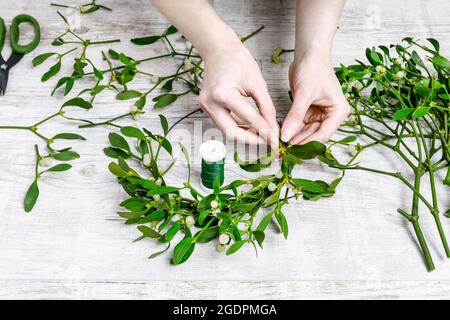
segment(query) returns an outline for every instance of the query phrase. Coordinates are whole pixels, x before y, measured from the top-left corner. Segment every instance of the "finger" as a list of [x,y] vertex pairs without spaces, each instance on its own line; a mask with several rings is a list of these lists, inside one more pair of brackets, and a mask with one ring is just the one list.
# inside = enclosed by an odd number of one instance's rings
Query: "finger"
[[305,125],[300,131],[300,132],[291,139],[291,143],[294,144],[298,144],[309,137],[313,134],[320,128],[321,124],[320,122],[312,122],[312,123]]
[[234,112],[230,112],[230,115],[240,128],[241,127],[248,127],[246,128],[250,127],[248,123],[249,122],[244,121],[237,116]]
[[250,126],[255,129],[258,134],[269,144],[273,146],[278,144],[278,139],[277,135],[262,115],[257,112],[254,108],[246,102],[244,98],[240,94],[236,92],[227,97],[226,101],[222,101],[223,105],[228,109],[234,113],[241,119],[249,123]]
[[304,124],[303,120],[311,102],[308,94],[297,94],[294,99],[292,106],[286,117],[282,126],[281,133],[281,137],[282,141],[286,142],[290,141],[292,137],[296,134],[303,128]]
[[345,112],[340,111],[338,112],[331,113],[328,117],[323,120],[321,124],[319,129],[313,134],[304,140],[299,142],[302,144],[312,141],[318,141],[324,143],[328,141],[332,135],[339,127],[342,122],[346,119],[347,115]]
[[227,138],[234,139],[241,143],[254,145],[261,144],[265,144],[265,140],[259,136],[254,132],[240,128],[231,116],[227,110],[219,106],[215,106],[211,108],[206,108],[208,114],[216,126],[220,130],[224,133]]
[[256,103],[261,114],[265,119],[270,126],[275,132],[278,138],[279,127],[278,123],[276,119],[276,109],[270,96],[266,85],[264,84],[255,89],[252,93],[252,97]]

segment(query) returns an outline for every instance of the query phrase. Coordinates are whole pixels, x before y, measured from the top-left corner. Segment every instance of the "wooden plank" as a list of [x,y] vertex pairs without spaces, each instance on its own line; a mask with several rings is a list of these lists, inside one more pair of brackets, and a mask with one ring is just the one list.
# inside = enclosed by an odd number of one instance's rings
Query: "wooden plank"
[[[424,228],[438,270],[427,274],[410,226],[396,212],[397,207],[409,208],[409,192],[395,181],[361,172],[349,172],[335,197],[317,202],[300,202],[290,205],[286,212],[290,225],[290,238],[285,242],[274,225],[268,234],[265,248],[256,259],[251,247],[232,257],[219,256],[212,245],[201,245],[192,260],[179,267],[170,266],[167,255],[151,262],[145,258],[160,247],[149,240],[131,244],[138,234],[133,227],[125,226],[116,218],[117,205],[125,196],[106,169],[109,160],[101,153],[107,143],[108,128],[78,130],[76,124],[58,120],[45,127],[45,132],[77,131],[86,136],[88,141],[71,143],[83,157],[73,162],[75,168],[68,173],[51,175],[42,179],[41,186],[42,195],[32,214],[24,214],[22,208],[23,196],[33,176],[33,144],[38,141],[28,132],[0,131],[0,216],[0,298],[155,298],[158,291],[162,298],[383,298],[434,298],[448,297],[450,272],[430,216],[423,216]],[[342,17],[334,48],[333,61],[348,63],[362,55],[366,46],[400,41],[403,36],[424,37],[432,36],[440,39],[444,52],[449,52],[450,22],[448,18],[450,4],[447,0],[425,1],[380,1],[370,4],[360,1],[349,1]],[[246,44],[260,64],[281,119],[289,108],[287,75],[288,55],[280,66],[269,62],[273,49],[278,46],[289,48],[293,46],[294,24],[294,1],[213,1],[219,13],[240,34],[246,34],[265,24],[265,30]],[[18,1],[13,7],[7,0],[0,0],[0,11],[8,24],[16,14],[26,12],[35,16],[42,22],[42,45],[13,70],[7,94],[0,98],[0,123],[30,124],[56,110],[64,100],[61,94],[49,97],[54,80],[42,84],[39,80],[46,67],[31,68],[31,56],[54,50],[49,43],[64,27],[53,9],[36,1]],[[160,32],[167,27],[166,21],[145,1],[104,1],[115,9],[112,13],[98,13],[82,17],[82,25],[90,29],[86,34],[93,38],[120,38],[125,41],[114,47],[138,58],[149,56],[154,52],[165,52],[164,46],[137,47],[127,42],[129,38]],[[93,111],[73,113],[99,120],[127,111],[130,103],[115,101],[113,94],[100,98]],[[203,139],[199,127],[205,131],[212,128],[211,122],[201,113],[179,126],[179,138],[193,131],[190,141]],[[171,122],[197,107],[196,96],[187,96],[163,111]],[[388,167],[399,171],[398,162],[378,149],[363,157],[366,165],[383,163]],[[337,174],[312,163],[303,170],[308,176],[332,178]],[[163,74],[174,70],[171,61],[145,64],[145,70]],[[153,129],[158,125],[157,112],[150,109],[138,124]],[[229,160],[227,180],[243,175]],[[449,201],[448,190],[439,185],[439,196],[444,206]],[[172,177],[181,181],[185,176],[185,167],[177,166]],[[141,78],[133,85],[137,89],[149,88],[148,79]],[[99,62],[101,52],[91,51]],[[450,222],[444,220],[445,229],[449,230]],[[68,62],[63,66],[66,73],[70,66]],[[196,174],[199,170],[197,161],[194,167]]]

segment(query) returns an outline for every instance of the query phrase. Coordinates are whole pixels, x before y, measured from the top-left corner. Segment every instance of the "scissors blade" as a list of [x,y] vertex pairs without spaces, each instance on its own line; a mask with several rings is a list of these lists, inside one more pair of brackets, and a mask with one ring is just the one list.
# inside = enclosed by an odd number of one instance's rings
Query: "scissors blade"
[[8,69],[10,69],[16,65],[22,59],[24,55],[23,54],[15,53],[17,52],[12,52],[11,56],[9,58],[6,62]]
[[8,81],[8,77],[9,71],[7,70],[0,70],[0,96],[4,96],[5,94]]

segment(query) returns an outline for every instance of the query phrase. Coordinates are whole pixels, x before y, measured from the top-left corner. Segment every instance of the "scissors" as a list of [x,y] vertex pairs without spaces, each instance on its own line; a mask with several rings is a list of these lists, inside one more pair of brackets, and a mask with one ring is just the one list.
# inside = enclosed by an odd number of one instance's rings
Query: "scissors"
[[[29,53],[37,47],[40,41],[40,26],[37,20],[31,16],[23,14],[24,15],[19,15],[14,18],[11,24],[10,31],[10,40],[12,52],[8,60],[6,60],[2,57],[1,52],[5,44],[6,28],[4,21],[1,17],[0,19],[0,96],[6,95],[5,93],[8,81],[9,70],[19,62],[25,54]],[[34,38],[30,43],[23,45],[19,44],[20,32],[20,24],[28,22],[34,27]]]

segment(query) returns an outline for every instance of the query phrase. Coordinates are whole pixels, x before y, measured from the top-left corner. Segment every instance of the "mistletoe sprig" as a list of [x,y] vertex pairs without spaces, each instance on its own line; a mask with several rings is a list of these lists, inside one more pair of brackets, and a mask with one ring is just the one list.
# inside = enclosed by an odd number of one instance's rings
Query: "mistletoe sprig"
[[[433,218],[446,256],[450,258],[450,248],[440,219],[441,211],[436,186],[439,179],[436,174],[443,169],[447,172],[441,183],[450,186],[450,154],[449,143],[450,85],[449,81],[450,61],[441,55],[439,42],[432,38],[427,39],[430,45],[424,45],[411,38],[404,38],[402,44],[366,49],[367,64],[360,61],[354,65],[346,66],[342,65],[335,70],[353,108],[353,116],[347,124],[353,128],[340,130],[360,135],[370,139],[372,143],[366,146],[358,146],[358,152],[376,145],[384,148],[398,156],[411,171],[414,178],[410,180],[400,172],[394,172],[357,165],[351,168],[389,176],[400,180],[412,193],[412,202],[410,210],[399,208],[398,212],[411,223],[420,245],[428,270],[434,270],[433,260],[419,222],[419,202],[423,203]],[[424,177],[428,177],[430,184],[431,199],[427,198],[421,182]]]
[[[102,45],[120,41],[118,40],[91,41],[83,38],[72,29],[64,16],[58,12],[60,16],[67,25],[66,31],[55,39],[52,44],[56,46],[71,45],[79,46],[59,53],[55,52],[43,53],[34,59],[33,63],[36,67],[51,58],[56,58],[56,63],[43,75],[42,80],[47,81],[59,73],[63,60],[75,51],[81,51],[81,55],[74,59],[72,74],[59,79],[53,91],[52,95],[59,89],[64,89],[64,95],[68,95],[72,90],[76,82],[82,78],[89,78],[94,80],[92,86],[81,90],[77,96],[90,95],[89,101],[92,105],[96,97],[101,93],[110,89],[115,92],[117,100],[135,100],[129,112],[121,114],[104,121],[96,123],[89,119],[70,119],[82,122],[81,128],[107,125],[116,126],[115,121],[131,117],[137,120],[145,112],[144,109],[150,97],[158,88],[162,93],[151,98],[154,108],[164,108],[174,103],[179,97],[191,93],[199,95],[201,81],[203,77],[202,59],[194,52],[194,48],[190,45],[186,51],[176,49],[171,39],[177,32],[176,27],[170,26],[161,34],[130,39],[133,44],[142,46],[154,44],[159,41],[165,42],[168,48],[168,53],[160,54],[141,59],[136,59],[124,53],[118,52],[111,48],[102,54],[106,67],[96,66],[88,55],[88,47],[92,45]],[[178,63],[175,74],[159,75],[141,68],[143,62],[170,58]],[[137,75],[148,77],[152,85],[143,90],[129,87]],[[261,31],[263,26],[241,38],[243,43]],[[180,83],[183,88],[181,92],[173,92],[175,83]],[[72,40],[66,40],[64,36],[72,36]]]
[[[45,143],[49,152],[46,156],[41,154],[37,146],[35,147],[36,159],[35,178],[29,188],[24,200],[24,209],[28,212],[32,210],[39,196],[38,180],[44,173],[70,170],[70,166],[58,166],[39,172],[39,167],[50,167],[53,160],[62,161],[68,161],[79,158],[79,154],[67,147],[62,149],[55,148],[54,143],[58,140],[86,140],[83,136],[76,133],[62,132],[50,137],[40,130],[40,126],[61,118],[72,121],[82,122],[80,128],[92,127],[105,125],[121,127],[114,122],[128,117],[132,117],[137,120],[145,104],[145,98],[161,84],[162,89],[168,92],[172,91],[172,84],[180,79],[185,82],[187,81],[181,77],[188,74],[199,74],[201,70],[200,64],[201,60],[194,54],[192,45],[186,54],[175,50],[168,37],[178,31],[173,27],[169,27],[159,38],[169,42],[172,49],[170,53],[137,60],[111,49],[106,53],[102,52],[103,58],[107,65],[105,70],[96,67],[88,56],[88,48],[93,45],[102,45],[114,43],[121,40],[94,40],[84,39],[71,28],[68,21],[60,12],[57,12],[68,28],[51,42],[55,46],[75,45],[75,47],[61,53],[53,52],[44,53],[33,59],[33,66],[39,66],[51,58],[57,59],[55,63],[42,77],[41,81],[48,81],[59,73],[64,59],[77,50],[82,53],[74,58],[72,75],[62,77],[57,83],[52,95],[60,88],[64,88],[64,95],[68,95],[72,90],[77,80],[86,77],[93,77],[94,81],[93,87],[82,89],[77,96],[66,101],[58,111],[49,115],[33,124],[27,126],[5,125],[0,125],[0,130],[20,130],[30,132]],[[152,77],[156,85],[140,97],[130,112],[116,116],[108,120],[97,123],[89,119],[74,118],[66,113],[67,107],[76,107],[88,110],[93,107],[94,100],[100,93],[110,89],[116,92],[118,99],[125,100],[130,99],[130,91],[127,92],[127,85],[137,73]],[[157,77],[137,68],[141,62],[165,58],[175,58],[178,57],[184,58],[176,73],[171,75]],[[180,94],[161,95],[154,98],[156,107],[164,107],[174,102],[178,96],[191,92],[198,93],[199,89],[197,85],[199,76],[193,76],[194,80],[189,82],[190,90]],[[244,41],[258,32],[261,28],[242,39]],[[86,100],[81,96],[89,93],[90,99]],[[186,58],[198,59],[194,63]],[[113,61],[118,61],[119,65],[113,66]],[[83,10],[89,11],[86,4]],[[134,40],[143,45],[142,41]],[[94,0],[91,4],[96,4]],[[58,170],[62,168],[66,170]]]
[[62,140],[86,140],[83,136],[72,132],[61,132],[49,137],[44,133],[39,130],[41,126],[58,118],[67,118],[66,111],[69,108],[76,108],[89,109],[93,107],[86,101],[80,98],[73,98],[62,105],[58,111],[31,125],[27,126],[5,125],[0,125],[0,130],[16,130],[29,132],[35,135],[38,139],[43,141],[46,145],[49,153],[45,155],[41,155],[39,151],[38,145],[35,145],[36,160],[35,167],[35,177],[26,194],[24,201],[24,208],[26,212],[30,212],[33,208],[39,196],[38,180],[45,172],[57,172],[70,170],[71,166],[67,164],[60,164],[41,172],[37,171],[39,167],[48,167],[52,165],[53,160],[62,161],[70,161],[80,157],[78,153],[73,151],[71,147],[67,147],[60,149],[54,146],[55,142]]
[[[53,46],[64,46],[68,45],[72,46],[76,45],[77,46],[61,53],[53,52],[44,53],[38,56],[33,59],[33,66],[37,66],[52,58],[56,59],[56,61],[42,77],[41,80],[44,82],[49,80],[55,76],[60,72],[63,60],[66,57],[71,53],[75,51],[80,51],[80,54],[74,59],[73,70],[71,75],[60,78],[53,91],[52,96],[56,90],[64,85],[64,95],[69,94],[74,86],[75,82],[85,76],[85,69],[90,65],[98,82],[103,79],[103,74],[98,70],[87,56],[87,52],[88,48],[94,45],[102,45],[120,42],[120,39],[106,40],[95,40],[85,39],[74,31],[71,27],[67,19],[59,12],[57,12],[68,28],[54,39],[52,43]],[[94,89],[98,90],[98,86]]]
[[[173,146],[166,136],[170,130],[166,117],[160,115],[162,133],[156,134],[148,130],[129,126],[121,128],[120,133],[109,133],[110,147],[104,149],[106,155],[118,160],[109,164],[109,170],[130,197],[119,204],[125,209],[117,214],[126,220],[125,224],[135,224],[142,235],[136,240],[152,238],[165,245],[164,249],[149,256],[153,258],[168,250],[173,242],[176,242],[171,259],[172,264],[181,264],[191,256],[197,244],[217,241],[217,250],[230,256],[246,244],[252,244],[257,251],[257,246],[262,248],[266,230],[271,221],[275,220],[282,234],[287,238],[289,230],[287,219],[283,211],[284,206],[292,199],[316,200],[322,197],[332,196],[342,177],[329,183],[319,180],[302,179],[294,176],[294,168],[303,162],[317,158],[328,165],[340,166],[327,147],[319,142],[313,142],[303,145],[288,146],[282,143],[279,150],[253,162],[240,160],[235,154],[235,159],[242,169],[251,172],[257,172],[268,167],[275,156],[282,156],[280,171],[274,174],[264,175],[251,179],[233,181],[222,187],[215,183],[214,190],[209,194],[203,194],[191,184],[190,173],[191,164],[188,152],[183,146],[179,145],[187,161],[187,181],[176,186],[164,178],[177,161],[173,156]],[[167,166],[163,168],[160,158],[162,149],[173,159]],[[147,169],[145,175],[139,174],[137,169],[133,169],[127,161],[133,161]],[[135,141],[131,144],[127,142],[130,138]]]
[[[419,221],[420,216],[419,204],[423,203],[432,216],[446,256],[450,258],[450,250],[440,216],[443,211],[445,216],[450,217],[450,210],[442,211],[436,190],[439,179],[437,172],[446,171],[441,182],[446,186],[450,186],[450,127],[450,83],[449,79],[450,69],[450,61],[441,54],[439,42],[433,38],[427,38],[428,44],[424,44],[408,36],[403,39],[403,43],[387,46],[382,45],[366,49],[365,53],[368,64],[356,59],[356,64],[346,66],[342,64],[334,70],[354,111],[341,132],[362,137],[371,141],[364,145],[359,143],[347,145],[348,149],[355,159],[363,151],[373,147],[380,147],[397,156],[412,173],[414,179],[408,179],[404,173],[359,165],[337,166],[344,170],[361,170],[391,177],[400,181],[411,191],[412,201],[410,210],[398,208],[398,212],[411,223],[423,254],[427,269],[431,271],[436,269]],[[282,55],[293,50],[276,48],[272,58],[275,63],[280,63]],[[431,200],[423,190],[422,179],[427,176],[430,183]]]
[[64,8],[68,8],[76,10],[81,14],[89,14],[97,11],[101,9],[108,11],[112,11],[112,9],[103,5],[99,4],[95,0],[85,4],[71,5],[67,5],[55,3],[51,3],[50,5],[56,7]]

